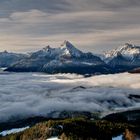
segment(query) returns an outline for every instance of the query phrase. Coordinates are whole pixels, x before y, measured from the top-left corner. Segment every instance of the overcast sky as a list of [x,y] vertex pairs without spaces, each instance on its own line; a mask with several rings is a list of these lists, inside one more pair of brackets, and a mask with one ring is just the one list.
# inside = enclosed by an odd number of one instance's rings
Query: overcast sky
[[22,52],[26,52],[39,49],[49,44],[53,47],[57,47],[65,40],[69,40],[80,49],[87,51],[97,52],[100,53],[107,50],[114,48],[123,44],[127,42],[135,44],[140,44],[140,0],[0,0],[0,51],[6,50],[13,51]]

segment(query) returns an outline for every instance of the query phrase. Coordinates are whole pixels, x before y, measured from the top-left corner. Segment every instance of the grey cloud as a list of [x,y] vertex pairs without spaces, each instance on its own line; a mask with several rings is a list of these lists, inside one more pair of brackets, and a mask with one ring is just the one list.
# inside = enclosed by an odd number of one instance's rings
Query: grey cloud
[[32,9],[36,9],[48,12],[53,12],[57,11],[55,12],[64,11],[67,7],[68,9],[68,3],[64,0],[58,0],[60,1],[56,0],[23,0],[25,1],[21,0],[1,0],[0,3],[0,10],[3,14],[7,14],[18,11],[26,11]]
[[[48,14],[44,12],[42,12],[38,10],[30,10],[32,11],[22,12],[17,12],[13,13],[10,17],[4,20],[5,19],[0,19],[1,22],[0,25],[4,27],[5,26],[9,27],[8,29],[6,28],[8,31],[13,30],[19,31],[21,33],[33,33],[34,35],[38,34],[43,35],[52,34],[77,33],[91,33],[101,32],[107,30],[112,30],[121,29],[123,30],[129,28],[134,25],[139,25],[136,23],[140,22],[138,13],[134,16],[133,12],[129,17],[129,14],[125,13],[115,12],[95,12],[91,11],[85,12],[79,12],[55,14]],[[125,20],[124,16],[126,16]]]
[[[92,51],[97,50],[97,52],[110,48],[121,44],[125,42],[131,41],[138,44],[140,43],[139,39],[140,35],[136,30],[140,30],[140,14],[140,2],[137,0],[132,1],[130,0],[104,0],[54,0],[23,0],[25,1],[17,0],[0,0],[0,12],[1,10],[0,19],[0,38],[1,42],[0,47],[1,50],[5,49],[16,50],[15,48],[20,49],[25,51],[37,46],[38,44],[40,48],[42,44],[44,45],[47,40],[57,41],[61,42],[66,39],[74,41],[75,44],[80,46],[84,50]],[[129,31],[125,35],[126,30]],[[41,43],[41,39],[43,42]]]
[[138,0],[132,0],[134,1],[130,0],[122,0],[124,1],[120,0],[114,0],[116,1],[112,0],[108,0],[104,1],[102,0],[103,7],[108,8],[113,10],[114,9],[123,9],[124,8],[125,9],[133,7],[139,7],[140,5],[140,1]]
[[26,11],[32,9],[37,9],[42,11],[51,12],[60,12],[82,11],[92,10],[96,11],[103,10],[101,11],[114,10],[119,10],[124,8],[139,7],[140,5],[140,4],[139,0],[118,0],[81,0],[44,0],[7,0],[1,0],[0,3],[0,11],[4,13],[3,14],[9,13],[17,11]]

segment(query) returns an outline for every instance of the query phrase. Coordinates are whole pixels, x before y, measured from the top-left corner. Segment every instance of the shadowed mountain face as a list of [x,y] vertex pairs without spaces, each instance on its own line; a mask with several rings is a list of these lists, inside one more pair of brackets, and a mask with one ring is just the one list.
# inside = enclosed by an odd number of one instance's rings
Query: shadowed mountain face
[[73,46],[70,42],[66,41],[58,48],[52,48],[49,46],[46,47],[41,50],[37,51],[38,52],[31,53],[30,57],[26,59],[24,59],[18,62],[7,69],[8,71],[25,72],[44,72],[52,74],[55,73],[73,73],[84,74],[103,73],[109,73],[110,71],[109,67],[105,64],[106,63],[99,58],[91,53],[85,53],[79,50]]
[[14,63],[15,63],[21,60],[22,59],[26,58],[27,56],[28,55],[14,53],[10,53],[6,51],[2,52],[0,52],[0,67],[8,67]]

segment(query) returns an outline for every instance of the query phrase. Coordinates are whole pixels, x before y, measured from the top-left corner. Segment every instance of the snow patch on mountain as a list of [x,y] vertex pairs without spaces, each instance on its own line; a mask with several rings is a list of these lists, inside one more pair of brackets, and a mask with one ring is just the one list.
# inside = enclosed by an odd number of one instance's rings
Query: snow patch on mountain
[[126,59],[131,61],[132,60],[136,57],[139,57],[140,59],[140,46],[133,45],[128,43],[126,43],[122,46],[118,47],[118,48],[113,50],[106,53],[105,54],[105,61],[108,62],[113,58],[121,55],[122,56]]
[[33,52],[31,55],[32,58],[39,57],[43,57],[45,56],[53,58],[69,57],[81,57],[83,53],[83,52],[74,47],[69,41],[64,41],[64,43],[60,46],[62,47],[54,48],[49,47],[51,46],[46,46],[46,47],[36,52]]
[[83,52],[74,47],[69,41],[64,41],[64,43],[60,46],[62,46],[61,49],[63,50],[64,54],[64,55],[68,55],[77,57],[81,57],[83,53]]

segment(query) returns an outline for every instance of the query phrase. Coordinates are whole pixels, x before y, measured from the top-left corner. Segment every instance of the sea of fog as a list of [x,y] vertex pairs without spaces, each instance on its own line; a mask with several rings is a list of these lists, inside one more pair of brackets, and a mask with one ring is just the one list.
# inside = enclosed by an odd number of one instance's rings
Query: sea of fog
[[75,111],[106,112],[118,110],[138,108],[140,107],[140,98],[131,97],[134,95],[140,95],[140,74],[134,74],[124,73],[111,75],[102,75],[94,76],[86,78],[80,75],[70,74],[65,74],[49,75],[42,73],[14,73],[0,72],[0,122],[7,121],[12,118],[20,118],[36,116],[46,116],[52,112],[57,111],[59,112],[64,111]]

